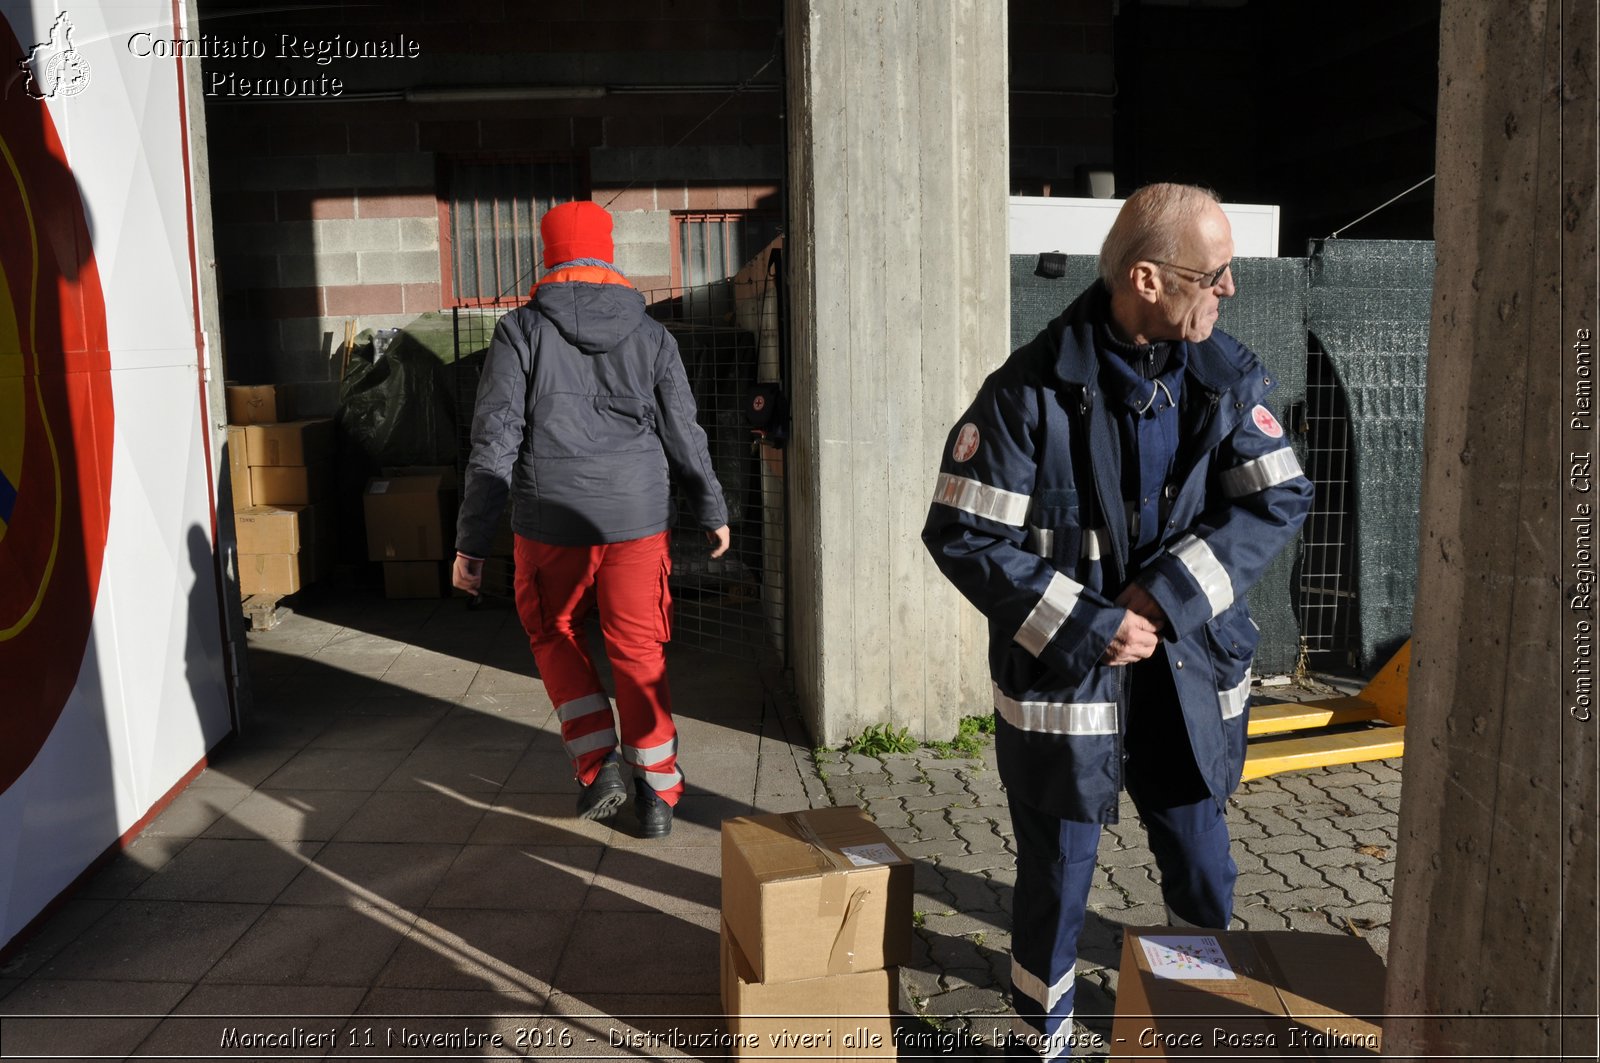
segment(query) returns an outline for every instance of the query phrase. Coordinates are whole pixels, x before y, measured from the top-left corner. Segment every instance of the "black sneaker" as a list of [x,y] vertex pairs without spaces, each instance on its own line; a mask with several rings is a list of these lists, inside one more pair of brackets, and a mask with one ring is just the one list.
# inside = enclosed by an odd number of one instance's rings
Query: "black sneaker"
[[626,789],[623,783],[615,760],[608,759],[602,766],[592,782],[581,787],[577,802],[577,814],[579,818],[589,820],[605,820],[615,815],[626,801]]
[[641,836],[647,838],[659,838],[669,834],[672,827],[673,807],[659,797],[653,789],[642,779],[636,779],[636,790],[635,813],[639,823]]

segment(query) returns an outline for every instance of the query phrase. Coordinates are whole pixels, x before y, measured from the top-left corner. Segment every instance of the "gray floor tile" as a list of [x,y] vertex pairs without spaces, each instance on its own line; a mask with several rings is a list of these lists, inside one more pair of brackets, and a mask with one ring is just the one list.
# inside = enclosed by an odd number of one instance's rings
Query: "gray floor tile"
[[518,750],[498,750],[420,749],[410,753],[380,786],[380,791],[446,791],[477,795],[494,794],[501,789],[521,757]]
[[309,745],[321,749],[412,750],[440,721],[430,716],[398,716],[346,715],[332,722]]
[[409,913],[391,908],[303,907],[276,904],[205,974],[205,983],[369,986],[408,932],[414,919]]
[[6,978],[0,977],[0,999],[1,1001],[23,983],[23,980],[19,978]]
[[747,800],[755,791],[758,769],[758,759],[754,756],[731,756],[721,753],[695,755],[693,748],[681,745],[679,765],[685,776],[687,796],[708,795]]
[[219,819],[203,834],[204,838],[266,839],[285,842],[326,840],[332,837],[369,797],[366,792],[354,790],[273,790],[254,792]]
[[185,836],[140,834],[119,853],[81,890],[80,897],[120,899],[125,897],[191,843],[194,839]]
[[164,835],[186,837],[197,837],[249,795],[249,788],[241,786],[197,788],[192,786],[175,797],[144,830],[145,835]]
[[477,669],[476,662],[459,653],[408,644],[393,661],[389,669],[389,674],[425,673],[457,670],[465,667]]
[[508,668],[483,665],[466,692],[471,695],[521,694],[532,694],[543,691],[543,682],[532,674],[532,662],[530,653],[526,666]]
[[336,835],[336,840],[348,842],[406,842],[465,843],[485,813],[487,803],[469,795],[435,792],[397,792],[376,792]]
[[526,750],[538,732],[526,721],[473,713],[454,712],[443,719],[420,743],[419,751],[451,750],[513,751],[519,754]]
[[261,785],[264,790],[353,790],[370,791],[376,789],[404,759],[406,754],[398,750],[339,750],[309,748],[298,753]]
[[506,692],[482,693],[471,691],[456,700],[461,709],[508,719],[531,719],[543,724],[553,712],[553,707],[541,684],[536,689],[526,692]]
[[546,1010],[546,1027],[567,1031],[583,1059],[719,1059],[724,1057],[715,1051],[677,1048],[674,1043],[697,1035],[706,1036],[725,1030],[720,999],[715,993],[647,995],[617,993],[576,995],[562,992],[553,999]]
[[401,843],[359,843],[334,841],[323,847],[310,866],[301,873],[278,898],[280,904],[360,907],[367,905],[391,906],[415,911],[424,906],[451,866],[462,847],[451,844]]
[[16,948],[0,967],[0,976],[25,978],[31,976],[100,920],[117,907],[117,899],[80,897],[67,902],[29,936],[15,943]]
[[582,820],[575,815],[576,784],[569,781],[567,791],[556,794],[505,793],[498,797],[479,823],[470,840],[474,844],[549,845],[604,845],[612,840],[614,819],[606,821]]
[[[336,1051],[350,1051],[348,1038],[341,1039],[341,1029],[367,992],[366,987],[203,984],[195,987],[139,1047],[140,1057],[208,1058],[279,1052],[301,1058],[319,1058]],[[220,1047],[230,1032],[247,1045],[249,1036],[270,1035],[280,1037],[296,1028],[309,1037],[294,1048],[221,1051]]]
[[606,849],[584,907],[591,910],[645,910],[672,913],[719,913],[721,899],[720,848],[653,846],[647,849]]
[[[719,936],[720,916],[716,913],[667,914],[656,912],[588,911],[579,913],[552,985],[581,999],[591,994],[615,992],[619,985],[619,968],[626,971],[625,986],[638,993],[707,995],[719,993]],[[668,962],[645,961],[646,957],[671,958]]]
[[[370,1037],[373,1052],[382,1044],[390,1059],[436,1055],[438,1050],[425,1048],[411,1038],[430,1035],[471,1033],[484,1039],[467,1052],[482,1058],[556,1059],[577,1058],[575,1046],[563,1049],[553,1031],[546,1031],[537,1024],[548,999],[544,992],[374,988],[346,1027],[355,1033],[354,1044],[365,1044]],[[501,1041],[498,1047],[486,1039],[497,1034]],[[347,1031],[343,1043],[352,1044],[352,1037]]]
[[503,784],[507,792],[527,793],[555,793],[575,796],[577,791],[571,761],[562,750],[557,739],[535,741],[518,762]]
[[344,711],[349,715],[402,716],[421,716],[439,718],[449,713],[456,707],[454,698],[409,692],[383,686],[374,688],[371,693],[350,703]]
[[7,1058],[46,1056],[87,1058],[99,1055],[119,1058],[133,1051],[192,987],[186,982],[65,981],[33,979],[0,1001],[0,1015],[60,1016],[56,1018],[4,1019],[4,1053]]
[[382,678],[389,694],[414,694],[445,698],[454,698],[466,693],[477,675],[478,667],[474,665],[465,665],[457,668],[429,671],[407,672],[386,671]]
[[347,710],[363,699],[382,696],[387,688],[379,673],[363,674],[346,670],[341,667],[329,667],[314,673],[288,675],[273,686],[270,697],[262,700],[270,707],[285,714],[323,716],[334,715]]
[[425,909],[411,933],[375,982],[382,987],[515,991],[536,994],[549,993],[549,981],[574,924],[571,912]]
[[132,897],[141,900],[206,901],[254,904],[269,903],[303,870],[322,842],[283,842],[247,839],[198,838],[133,891]]
[[599,846],[544,846],[468,845],[463,849],[429,902],[431,907],[456,909],[481,908],[545,911],[575,911],[583,907],[602,855]]
[[249,748],[255,750],[276,748],[287,749],[302,748],[318,736],[328,723],[327,719],[313,716],[300,716],[258,709],[246,717],[237,740]]
[[262,904],[129,900],[120,903],[44,966],[39,974],[45,978],[84,980],[111,979],[134,981],[198,981],[264,912]]
[[[190,785],[188,791],[211,789],[222,790],[245,790],[257,786],[280,768],[296,754],[296,748],[281,746],[257,746],[251,739],[241,736],[209,758],[208,767]],[[317,727],[324,723],[318,719]]]

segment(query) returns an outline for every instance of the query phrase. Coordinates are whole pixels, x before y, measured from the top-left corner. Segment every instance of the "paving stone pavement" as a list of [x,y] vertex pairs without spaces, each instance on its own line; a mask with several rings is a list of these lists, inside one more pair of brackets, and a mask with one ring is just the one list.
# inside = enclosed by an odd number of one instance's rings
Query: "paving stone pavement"
[[[1015,846],[991,739],[984,738],[978,756],[947,759],[932,749],[879,756],[813,749],[806,787],[813,804],[861,804],[908,855],[916,859],[914,963],[902,969],[902,1003],[908,1012],[949,1035],[959,1031],[986,1044],[1018,1026],[1009,1009],[1009,934]],[[1303,931],[1362,936],[1386,959],[1399,803],[1400,759],[1288,773],[1244,783],[1228,806],[1233,855],[1239,870],[1234,929]],[[1103,831],[1080,949],[1076,1011],[1079,1056],[1107,1056],[1124,926],[1165,925],[1158,876],[1131,801],[1124,794],[1120,823]],[[1333,693],[1314,685],[1292,693],[1278,688],[1264,693],[1278,699]]]

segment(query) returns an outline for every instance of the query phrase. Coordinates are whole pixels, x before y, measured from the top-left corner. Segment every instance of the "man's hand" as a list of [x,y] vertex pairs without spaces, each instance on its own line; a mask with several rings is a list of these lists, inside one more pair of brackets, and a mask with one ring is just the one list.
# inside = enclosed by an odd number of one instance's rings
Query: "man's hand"
[[1122,666],[1148,658],[1153,654],[1158,644],[1156,629],[1148,619],[1130,610],[1124,613],[1121,625],[1104,652],[1102,659],[1104,663],[1113,666]]
[[1162,608],[1139,583],[1131,583],[1115,598],[1115,603],[1144,618],[1150,622],[1156,631],[1160,631],[1167,626],[1167,619]]
[[452,570],[452,583],[454,587],[475,595],[480,591],[484,560],[469,558],[457,553]]
[[713,547],[710,558],[719,558],[728,551],[730,544],[730,534],[728,525],[724,525],[715,530],[706,532],[707,540]]

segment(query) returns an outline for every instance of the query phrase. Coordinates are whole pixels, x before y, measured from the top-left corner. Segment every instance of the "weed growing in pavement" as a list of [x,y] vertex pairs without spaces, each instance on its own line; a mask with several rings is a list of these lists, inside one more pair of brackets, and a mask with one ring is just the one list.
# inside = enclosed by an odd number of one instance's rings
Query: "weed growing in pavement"
[[914,752],[918,747],[918,743],[910,737],[908,729],[903,727],[896,729],[885,723],[870,726],[847,744],[846,749],[852,753],[874,756]]
[[924,744],[940,759],[969,758],[978,756],[982,748],[981,736],[992,736],[995,731],[995,719],[993,713],[981,716],[964,717],[959,721],[957,736],[950,742],[930,742]]

